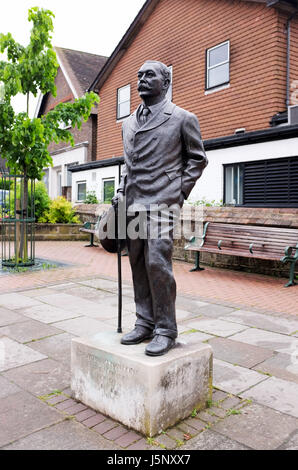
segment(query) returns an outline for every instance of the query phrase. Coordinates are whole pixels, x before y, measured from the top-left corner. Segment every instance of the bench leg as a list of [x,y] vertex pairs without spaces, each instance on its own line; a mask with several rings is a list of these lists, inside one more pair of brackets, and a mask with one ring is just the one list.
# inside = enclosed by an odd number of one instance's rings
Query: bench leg
[[85,247],[98,247],[98,245],[95,245],[94,242],[94,235],[92,232],[90,235],[90,243],[89,245],[85,245]]
[[295,260],[291,262],[290,271],[290,275],[289,282],[283,287],[288,287],[296,285],[296,282],[294,281],[295,273],[295,265],[297,260]]
[[200,267],[200,252],[196,252],[195,261],[195,267],[190,270],[190,272],[201,271],[205,269],[205,268]]

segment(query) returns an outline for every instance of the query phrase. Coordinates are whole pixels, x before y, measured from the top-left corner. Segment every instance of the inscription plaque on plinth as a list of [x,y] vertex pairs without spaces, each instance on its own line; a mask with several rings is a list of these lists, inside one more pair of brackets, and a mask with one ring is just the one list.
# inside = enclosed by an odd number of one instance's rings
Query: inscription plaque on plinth
[[187,334],[184,339],[179,339],[175,348],[163,356],[149,357],[144,354],[145,343],[129,346],[121,345],[119,334],[111,332],[104,332],[89,338],[77,338],[72,340],[72,379],[71,386],[76,399],[96,410],[147,436],[153,436],[182,420],[190,415],[194,408],[198,410],[206,407],[207,400],[211,399],[212,387],[212,350],[209,345],[202,343],[187,343]]

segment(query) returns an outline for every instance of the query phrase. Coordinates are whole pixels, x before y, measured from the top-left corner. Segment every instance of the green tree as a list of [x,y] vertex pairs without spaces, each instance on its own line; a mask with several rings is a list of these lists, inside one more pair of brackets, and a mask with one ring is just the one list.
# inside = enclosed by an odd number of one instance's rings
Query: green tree
[[[61,129],[61,122],[66,124],[70,122],[72,127],[81,128],[82,122],[87,120],[95,103],[99,102],[99,98],[94,92],[88,93],[71,103],[61,103],[41,118],[29,118],[29,97],[31,92],[35,97],[39,92],[43,94],[50,93],[56,97],[55,77],[57,73],[58,65],[55,52],[51,44],[51,33],[53,29],[52,19],[55,15],[50,11],[35,7],[29,10],[28,21],[33,22],[29,44],[25,47],[15,41],[10,33],[6,34],[0,34],[0,53],[6,53],[7,61],[0,60],[0,84],[2,82],[0,108],[0,155],[5,158],[11,174],[24,174],[23,183],[22,200],[19,204],[25,211],[28,205],[28,179],[41,179],[43,175],[43,169],[53,164],[48,149],[50,142],[68,142],[74,146],[73,134],[67,129]],[[10,101],[19,93],[27,96],[27,110],[16,115]],[[25,227],[23,225],[20,236],[19,253],[15,254],[15,258],[27,259],[27,244]]]

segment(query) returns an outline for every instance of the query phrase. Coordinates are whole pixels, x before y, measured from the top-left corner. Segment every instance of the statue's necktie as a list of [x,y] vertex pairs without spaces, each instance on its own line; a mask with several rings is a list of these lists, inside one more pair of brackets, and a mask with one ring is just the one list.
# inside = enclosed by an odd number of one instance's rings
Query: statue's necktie
[[140,121],[141,125],[143,125],[147,122],[149,113],[150,113],[150,109],[147,107],[145,106],[144,105],[141,113],[140,116]]

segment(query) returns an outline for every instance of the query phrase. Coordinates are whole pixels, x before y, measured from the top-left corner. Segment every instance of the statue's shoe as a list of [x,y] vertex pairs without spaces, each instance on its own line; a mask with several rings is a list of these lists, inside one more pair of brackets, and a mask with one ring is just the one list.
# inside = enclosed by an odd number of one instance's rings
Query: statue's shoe
[[124,335],[121,339],[121,344],[127,345],[131,345],[138,344],[147,339],[151,339],[153,337],[153,333],[152,330],[150,330],[144,327],[140,326],[136,326],[135,329],[128,333]]
[[145,353],[150,356],[157,356],[162,355],[168,352],[175,344],[175,339],[170,338],[170,337],[159,335],[155,335],[153,339],[148,345],[145,350]]

